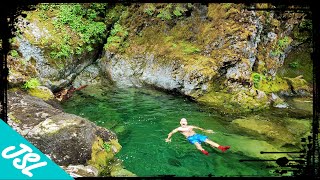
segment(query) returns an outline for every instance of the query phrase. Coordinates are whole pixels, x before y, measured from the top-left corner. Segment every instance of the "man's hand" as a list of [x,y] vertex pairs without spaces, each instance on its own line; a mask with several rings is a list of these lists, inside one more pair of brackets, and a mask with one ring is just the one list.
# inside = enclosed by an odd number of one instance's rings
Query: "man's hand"
[[204,130],[204,132],[210,133],[214,133],[213,130]]
[[167,138],[164,140],[167,142],[171,142],[171,139]]

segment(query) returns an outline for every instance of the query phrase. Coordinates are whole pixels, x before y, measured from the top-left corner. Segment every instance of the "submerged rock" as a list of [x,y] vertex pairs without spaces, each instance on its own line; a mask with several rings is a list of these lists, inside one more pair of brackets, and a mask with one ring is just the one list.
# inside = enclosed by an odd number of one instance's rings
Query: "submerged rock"
[[311,127],[311,119],[304,119],[286,118],[282,118],[277,120],[257,115],[255,116],[249,116],[245,118],[236,119],[231,122],[239,127],[243,128],[249,133],[253,135],[259,135],[263,139],[268,139],[272,141],[275,147],[281,147],[285,145],[291,144],[294,148],[300,148],[301,143],[300,139],[306,137],[310,133]]

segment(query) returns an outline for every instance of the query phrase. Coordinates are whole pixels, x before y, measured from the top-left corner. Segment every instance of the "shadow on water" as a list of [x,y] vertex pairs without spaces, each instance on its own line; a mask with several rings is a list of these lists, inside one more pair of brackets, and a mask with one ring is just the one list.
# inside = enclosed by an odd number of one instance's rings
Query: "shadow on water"
[[[272,176],[268,169],[265,169],[267,163],[261,162],[240,162],[241,159],[249,159],[254,160],[258,157],[247,156],[252,152],[258,153],[259,149],[257,146],[266,142],[257,140],[256,138],[240,130],[233,129],[229,125],[234,116],[223,116],[213,111],[200,106],[184,97],[170,94],[150,89],[137,89],[133,88],[121,89],[106,89],[99,87],[88,87],[82,91],[75,93],[73,97],[68,101],[62,104],[65,111],[71,113],[87,118],[99,125],[112,130],[117,133],[119,142],[122,146],[121,150],[116,156],[123,161],[125,168],[141,177],[152,176],[174,175],[182,177],[201,176]],[[179,133],[173,135],[171,143],[166,143],[165,139],[170,131],[179,126],[179,120],[183,117],[187,118],[190,124],[208,129],[212,129],[218,133],[212,134],[205,134],[212,140],[222,145],[231,145],[231,149],[224,153],[207,145],[202,145],[209,152],[209,156],[204,155],[193,146]]]

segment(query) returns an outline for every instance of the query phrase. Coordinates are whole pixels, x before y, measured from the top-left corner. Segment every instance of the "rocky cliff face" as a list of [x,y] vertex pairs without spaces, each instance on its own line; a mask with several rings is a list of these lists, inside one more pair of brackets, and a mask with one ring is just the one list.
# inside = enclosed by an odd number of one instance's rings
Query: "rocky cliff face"
[[[250,5],[226,3],[194,4],[187,3],[183,4],[166,3],[138,4],[133,3],[129,5],[116,4],[108,6],[104,5],[93,5],[75,6],[69,11],[62,7],[39,6],[37,10],[29,13],[26,19],[22,19],[19,23],[23,34],[16,39],[13,44],[17,52],[15,56],[11,52],[11,65],[15,67],[10,76],[11,84],[21,84],[25,82],[31,77],[38,77],[42,84],[55,91],[72,84],[76,86],[99,82],[101,80],[121,86],[150,86],[171,91],[179,92],[205,104],[217,107],[223,106],[226,111],[233,112],[235,108],[244,111],[253,111],[269,107],[273,102],[272,93],[280,96],[285,95],[310,95],[311,87],[310,69],[303,69],[302,62],[311,61],[309,56],[304,56],[298,60],[289,54],[303,45],[309,52],[310,23],[307,14],[297,13],[247,10],[249,7],[258,8],[267,8],[273,6],[269,4],[256,4]],[[102,29],[101,33],[91,37],[97,41],[89,41],[82,38],[86,35],[86,31],[81,31],[81,25],[76,24],[78,16],[97,31]],[[95,17],[89,13],[89,10],[96,12]],[[27,68],[28,74],[24,73]],[[90,66],[94,61],[95,65]]]
[[[234,112],[236,108],[241,111],[254,111],[269,107],[273,102],[271,96],[272,92],[281,95],[310,95],[311,89],[306,81],[297,87],[292,87],[292,82],[303,78],[294,76],[286,77],[277,74],[278,69],[283,66],[287,55],[300,43],[304,43],[301,33],[297,27],[306,22],[304,14],[294,13],[282,13],[251,11],[245,5],[224,3],[226,4],[211,4],[205,5],[197,4],[191,5],[145,4],[137,6],[131,6],[127,8],[127,13],[134,15],[119,20],[119,24],[127,28],[129,33],[125,40],[127,43],[117,49],[105,47],[104,60],[100,65],[112,81],[121,86],[136,86],[149,85],[172,91],[177,91],[203,103],[217,107],[224,107],[225,111]],[[262,7],[266,8],[269,5],[257,4],[256,8]],[[166,13],[165,19],[158,17]],[[177,11],[181,11],[181,16],[177,16]],[[312,62],[309,58],[305,60]]]
[[[42,85],[46,86],[55,92],[71,84],[75,79],[86,67],[91,65],[98,57],[100,50],[103,45],[102,41],[105,36],[103,33],[106,29],[106,25],[99,21],[95,21],[87,17],[89,15],[81,13],[84,9],[79,5],[69,6],[74,8],[72,13],[68,15],[68,5],[64,5],[58,6],[52,5],[50,10],[48,5],[39,6],[35,11],[27,12],[27,18],[19,17],[17,25],[21,33],[16,38],[12,39],[12,45],[14,50],[11,54],[12,60],[11,67],[12,85],[20,84],[26,81],[31,77],[36,77],[40,81]],[[30,72],[28,73],[29,77],[22,78],[19,80],[13,77],[22,77],[26,76],[22,69],[25,69],[27,66]],[[74,23],[72,27],[66,25],[66,24]],[[100,30],[95,29],[93,28],[99,28]]]

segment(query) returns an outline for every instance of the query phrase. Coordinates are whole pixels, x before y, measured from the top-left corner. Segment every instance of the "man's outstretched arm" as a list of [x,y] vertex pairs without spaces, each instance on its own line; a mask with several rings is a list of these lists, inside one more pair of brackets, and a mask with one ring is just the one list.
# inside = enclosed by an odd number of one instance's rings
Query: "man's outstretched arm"
[[171,137],[174,133],[178,132],[178,128],[177,128],[173,130],[168,134],[168,137],[164,140],[167,142],[171,142]]
[[195,126],[191,126],[195,129],[198,129],[208,133],[214,133],[214,131],[209,129],[210,130],[206,130],[202,128]]

